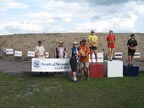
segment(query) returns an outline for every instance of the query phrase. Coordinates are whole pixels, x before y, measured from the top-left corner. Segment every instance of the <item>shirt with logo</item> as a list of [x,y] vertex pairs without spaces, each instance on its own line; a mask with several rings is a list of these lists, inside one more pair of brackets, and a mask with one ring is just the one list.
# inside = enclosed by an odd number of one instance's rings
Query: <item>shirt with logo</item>
[[95,35],[90,35],[89,34],[88,39],[89,46],[97,46],[98,41],[98,37]]
[[[89,56],[90,50],[89,46],[85,45],[81,45],[79,48],[80,60],[80,62],[89,62]],[[86,55],[86,56],[85,57],[85,55]]]

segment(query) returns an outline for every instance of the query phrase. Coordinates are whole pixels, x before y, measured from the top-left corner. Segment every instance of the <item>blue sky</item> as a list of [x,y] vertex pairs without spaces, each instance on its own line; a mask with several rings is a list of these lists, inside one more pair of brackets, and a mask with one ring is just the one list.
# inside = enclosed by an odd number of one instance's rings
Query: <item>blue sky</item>
[[6,34],[29,33],[41,33],[72,32],[88,32],[92,29],[93,29],[97,32],[109,32],[107,31],[112,30],[115,32],[136,32],[143,33],[144,23],[143,18],[144,20],[144,1],[142,0],[0,0],[0,33],[1,35]]

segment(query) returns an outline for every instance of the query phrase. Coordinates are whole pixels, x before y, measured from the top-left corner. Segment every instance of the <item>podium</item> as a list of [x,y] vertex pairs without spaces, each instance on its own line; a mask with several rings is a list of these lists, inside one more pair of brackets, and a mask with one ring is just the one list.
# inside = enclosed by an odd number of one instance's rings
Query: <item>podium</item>
[[139,74],[139,66],[128,66],[124,65],[123,70],[124,77],[125,76],[138,76]]
[[117,60],[113,60],[111,61],[106,61],[104,62],[105,70],[105,76],[110,77],[123,77],[123,61]]
[[91,63],[89,66],[89,78],[103,78],[104,76],[104,64],[100,63],[102,64],[98,63]]

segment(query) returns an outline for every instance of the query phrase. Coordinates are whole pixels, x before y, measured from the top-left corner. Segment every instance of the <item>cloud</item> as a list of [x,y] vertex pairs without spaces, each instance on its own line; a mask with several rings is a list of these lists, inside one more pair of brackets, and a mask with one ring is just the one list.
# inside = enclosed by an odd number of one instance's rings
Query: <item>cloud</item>
[[[115,32],[143,32],[143,29],[140,28],[144,25],[143,21],[144,15],[143,16],[144,10],[144,1],[140,0],[109,0],[111,1],[105,0],[78,0],[80,1],[75,0],[71,1],[72,0],[40,0],[42,1],[36,0],[32,0],[29,5],[29,7],[26,11],[21,11],[21,14],[18,14],[18,18],[15,14],[14,16],[9,18],[3,19],[0,22],[1,23],[0,32],[11,33],[24,33],[37,32],[88,32],[92,29],[94,29],[98,32],[108,32],[111,28]],[[3,2],[3,4],[0,8],[1,9],[3,8],[1,7],[7,7],[8,5],[6,6],[6,2]],[[15,9],[12,5],[11,8],[4,8],[6,9],[4,13],[8,12],[7,9]],[[21,3],[22,4],[24,5],[23,8],[28,6],[27,4]],[[12,0],[6,0],[10,2],[8,3],[12,2]],[[21,2],[14,2],[14,0],[13,0],[13,3],[19,3]],[[21,7],[15,6],[19,9]],[[39,7],[40,8],[35,8],[35,7]],[[29,3],[28,0],[27,3]]]
[[0,5],[0,11],[5,11],[11,9],[18,9],[27,8],[29,6],[25,4],[24,3],[16,2],[15,2],[11,0],[1,0]]
[[[98,12],[97,15],[94,16],[93,19],[82,23],[79,23],[75,24],[75,28],[77,28],[77,31],[87,31],[93,29],[94,29],[98,32],[105,32],[111,30],[109,29],[113,29],[116,32],[138,32],[139,28],[137,28],[142,26],[141,24],[136,26],[136,22],[138,21],[139,22],[141,16],[144,16],[143,14],[144,12],[144,2],[140,1],[130,1],[126,3],[122,5],[123,4],[115,4],[108,6],[110,7],[103,6],[99,6],[95,8],[95,11]],[[101,11],[99,13],[98,9],[99,11],[101,7]],[[116,9],[115,11],[111,11],[114,9]],[[138,8],[135,8],[136,7]]]
[[42,31],[42,27],[37,24],[34,24],[28,23],[25,21],[26,22],[21,22],[14,20],[15,21],[11,21],[1,25],[3,25],[3,29],[2,27],[0,30],[2,30],[4,31],[0,34],[3,34],[8,33],[6,34],[13,33],[11,34],[20,33],[39,33],[39,31]]

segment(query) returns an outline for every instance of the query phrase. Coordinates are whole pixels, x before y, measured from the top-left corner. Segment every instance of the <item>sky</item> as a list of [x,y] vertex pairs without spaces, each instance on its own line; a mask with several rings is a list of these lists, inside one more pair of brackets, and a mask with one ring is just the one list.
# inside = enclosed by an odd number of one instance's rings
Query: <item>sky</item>
[[121,33],[144,33],[144,0],[0,0],[0,35],[14,34],[27,33],[56,33],[79,32],[91,32],[89,31],[94,30],[97,32],[109,32],[109,30],[113,30],[114,32]]

